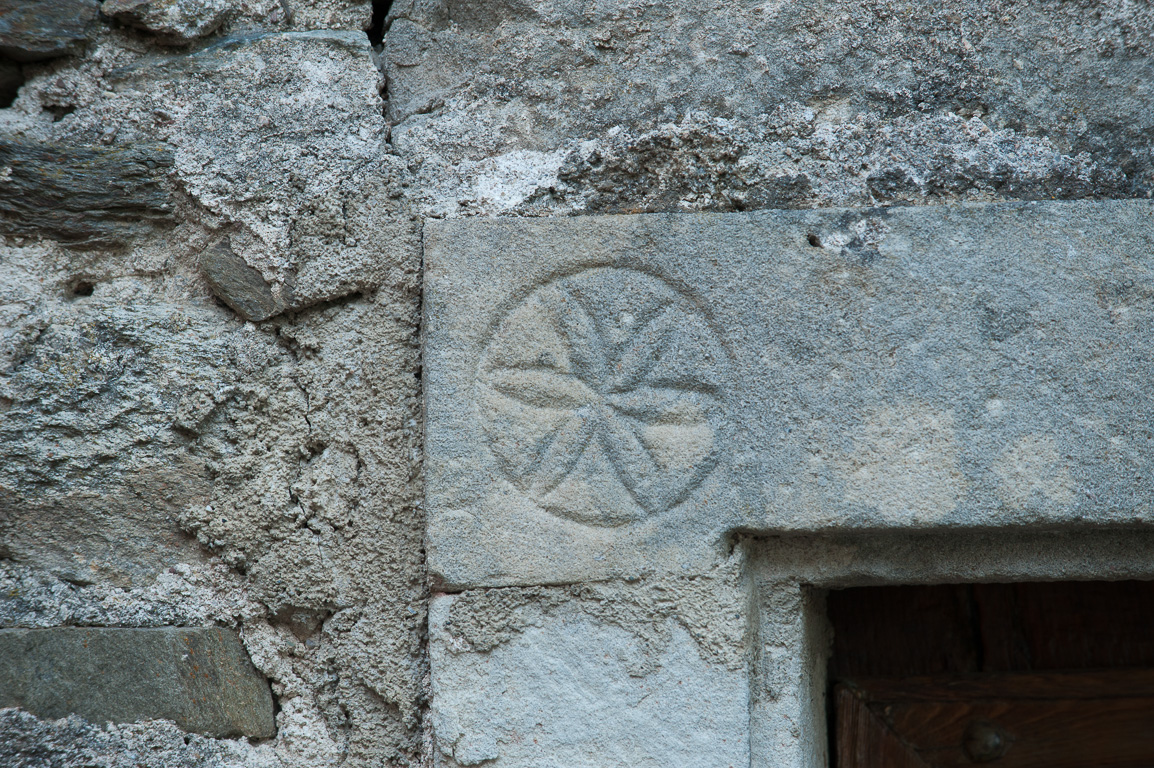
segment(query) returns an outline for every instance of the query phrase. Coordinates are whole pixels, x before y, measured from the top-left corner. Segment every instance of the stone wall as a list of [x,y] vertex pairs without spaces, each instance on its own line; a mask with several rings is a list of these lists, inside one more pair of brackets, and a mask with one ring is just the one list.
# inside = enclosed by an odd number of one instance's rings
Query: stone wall
[[[78,33],[57,26],[67,9],[92,17],[65,53],[18,64],[24,83],[2,115],[4,253],[2,258],[3,382],[0,386],[0,549],[3,555],[1,619],[5,627],[225,627],[238,632],[254,664],[270,681],[276,704],[276,737],[234,741],[190,737],[165,722],[104,728],[103,722],[41,721],[6,710],[3,743],[43,764],[83,764],[95,754],[150,765],[407,765],[421,762],[426,591],[421,540],[417,331],[420,226],[403,199],[404,163],[389,147],[378,73],[364,28],[373,16],[369,3],[85,2],[4,3],[5,20],[40,9],[35,22],[59,38]],[[155,647],[129,638],[124,654],[152,653]],[[24,27],[11,27],[7,45],[20,49]]]
[[[1140,0],[811,0],[744,2],[509,0],[0,0],[0,657],[40,647],[68,679],[72,632],[120,629],[106,656],[145,656],[183,689],[172,629],[231,632],[271,688],[251,685],[252,727],[212,726],[205,712],[166,710],[113,685],[107,710],[45,706],[1,696],[0,730],[0,764],[194,766],[533,765],[541,754],[508,734],[545,726],[550,758],[566,765],[693,765],[694,755],[799,766],[820,759],[820,588],[860,580],[1154,576],[1144,538],[1098,543],[1093,556],[1040,555],[1027,498],[1003,558],[983,567],[915,568],[901,540],[855,571],[851,545],[806,542],[783,553],[765,542],[777,524],[734,518],[705,569],[610,568],[593,579],[445,580],[452,562],[426,573],[421,272],[430,220],[917,206],[950,212],[962,203],[1077,200],[1088,218],[1154,192],[1154,9]],[[808,245],[857,258],[877,252],[886,234],[869,211],[839,216]],[[644,693],[680,681],[720,693],[709,708]],[[1148,313],[1149,285],[1121,285],[1103,306]],[[1121,510],[1111,522],[1143,526],[1150,521],[1149,500]],[[577,706],[587,701],[630,702],[628,719]],[[573,704],[565,721],[533,709],[542,697]],[[485,698],[498,677],[526,695]],[[993,312],[988,331],[1013,333],[1014,318]],[[808,546],[818,552],[787,574],[767,563],[791,563]],[[849,513],[825,531],[873,525]],[[1097,522],[1094,511],[1058,521],[1067,527]],[[224,693],[211,687],[195,700],[217,707]]]

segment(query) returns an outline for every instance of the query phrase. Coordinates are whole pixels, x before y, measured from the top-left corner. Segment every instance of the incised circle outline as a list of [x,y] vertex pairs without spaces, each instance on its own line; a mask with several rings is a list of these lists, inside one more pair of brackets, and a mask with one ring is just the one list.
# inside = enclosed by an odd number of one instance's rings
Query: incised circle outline
[[718,434],[723,424],[727,354],[703,314],[685,296],[660,279],[634,269],[598,267],[561,277],[538,287],[510,310],[494,331],[480,360],[475,395],[485,433],[499,464],[512,484],[549,512],[590,525],[618,526],[664,512],[684,500],[716,466]]

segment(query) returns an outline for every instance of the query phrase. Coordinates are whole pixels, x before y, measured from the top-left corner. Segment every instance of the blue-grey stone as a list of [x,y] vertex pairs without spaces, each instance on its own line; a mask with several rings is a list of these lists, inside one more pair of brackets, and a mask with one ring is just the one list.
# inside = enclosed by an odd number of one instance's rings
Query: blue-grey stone
[[23,62],[42,60],[72,53],[86,40],[98,14],[100,6],[98,0],[0,0],[0,56]]
[[171,720],[185,730],[220,737],[233,736],[270,737],[275,735],[274,705],[268,683],[253,666],[235,631],[221,628],[62,628],[0,630],[0,707],[20,707],[40,717],[54,720],[74,713],[92,722],[130,722],[159,719]]

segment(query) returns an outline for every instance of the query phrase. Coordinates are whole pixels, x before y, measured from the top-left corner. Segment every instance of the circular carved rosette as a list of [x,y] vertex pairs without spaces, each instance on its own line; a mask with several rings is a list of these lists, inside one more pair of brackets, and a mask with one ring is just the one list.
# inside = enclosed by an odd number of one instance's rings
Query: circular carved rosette
[[630,269],[595,268],[555,280],[536,289],[502,320],[482,356],[477,383],[477,402],[492,449],[511,482],[547,511],[591,525],[615,526],[664,512],[682,501],[708,474],[716,464],[717,439],[722,423],[726,356],[716,336],[701,314],[683,295],[655,277]]

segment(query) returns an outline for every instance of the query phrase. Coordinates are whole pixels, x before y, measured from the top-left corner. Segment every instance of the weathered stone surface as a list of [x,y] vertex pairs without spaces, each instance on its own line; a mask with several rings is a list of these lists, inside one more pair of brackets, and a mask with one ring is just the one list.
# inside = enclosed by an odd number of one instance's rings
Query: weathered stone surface
[[[278,736],[266,744],[192,737],[186,742],[167,721],[81,729],[76,718],[44,722],[10,709],[0,714],[0,763],[41,761],[58,766],[342,766],[424,765],[423,708],[427,700],[426,599],[419,459],[419,224],[399,196],[406,164],[388,147],[378,71],[364,30],[372,12],[367,2],[242,0],[215,36],[188,50],[159,46],[160,37],[105,21],[84,54],[22,69],[25,83],[11,109],[0,110],[0,132],[26,146],[124,148],[161,146],[173,152],[176,161],[161,172],[172,192],[173,228],[142,226],[91,248],[60,248],[53,230],[13,232],[0,245],[0,557],[0,623],[18,626],[203,624],[242,625],[246,647],[278,697]],[[236,254],[260,271],[273,291],[294,290],[294,312],[256,328],[214,301],[199,260],[225,234]],[[325,30],[309,34],[264,34],[285,28]]]
[[723,551],[731,532],[1010,527],[1033,524],[1080,526],[1154,523],[1153,423],[1154,203],[1053,203],[688,216],[441,222],[426,227],[425,367],[430,565],[450,585],[552,583],[702,567]]
[[[5,249],[0,284],[0,502],[0,552],[18,562],[36,565],[76,584],[113,583],[123,587],[148,584],[170,567],[203,563],[206,554],[177,521],[188,506],[204,507],[212,501],[213,473],[197,437],[219,424],[235,395],[242,374],[234,365],[251,360],[263,370],[278,371],[279,356],[267,341],[242,333],[243,324],[206,297],[200,303],[180,302],[155,281],[125,275],[112,264],[87,261],[89,254],[31,246]],[[149,265],[140,257],[123,271],[145,271]]]
[[291,288],[293,310],[405,280],[405,270],[381,253],[413,256],[420,246],[416,225],[396,202],[401,163],[386,150],[387,134],[369,44],[363,32],[322,31],[228,37],[189,55],[146,60],[114,72],[114,88],[146,106],[140,122],[152,123],[158,111],[166,116],[155,132],[174,148],[174,176],[182,188],[202,206],[214,224],[228,224],[231,250],[277,286]]
[[113,768],[283,768],[284,764],[276,755],[274,744],[264,740],[254,743],[246,739],[220,739],[187,733],[168,721],[152,721],[138,724],[96,725],[74,716],[58,720],[42,720],[20,709],[9,708],[0,710],[0,765],[36,768],[90,768],[94,766]]
[[[750,737],[752,758],[751,766],[790,766],[794,768],[828,768],[830,739],[826,721],[827,656],[830,643],[829,631],[824,615],[825,594],[789,578],[773,581],[757,571],[762,560],[754,559],[750,566],[750,604],[758,606],[748,613],[750,624],[750,641],[755,647],[751,657]],[[742,549],[761,554],[743,541]]]
[[23,62],[52,58],[74,52],[78,44],[86,40],[90,28],[97,17],[100,6],[96,0],[0,0],[0,55]]
[[234,3],[229,0],[104,0],[100,12],[117,20],[158,35],[166,41],[178,44],[186,44],[211,33],[219,27],[234,8]]
[[66,582],[54,576],[38,562],[34,565],[22,565],[5,559],[0,564],[0,628],[48,628],[60,626],[109,626],[132,627],[207,626],[243,621],[262,614],[262,608],[243,590],[243,577],[218,561],[207,567],[180,563],[158,574],[146,585],[126,589],[107,583],[84,585]]
[[0,167],[5,175],[0,188],[0,228],[6,234],[52,238],[79,246],[105,246],[118,244],[172,222],[172,202],[163,180],[173,161],[171,152],[157,144],[110,148],[61,144],[27,143],[0,139]]
[[[54,63],[55,74],[32,74],[15,106],[0,117],[12,123],[31,114],[22,141],[45,136],[101,147],[163,144],[173,149],[174,231],[146,232],[127,248],[68,249],[10,238],[0,257],[0,545],[16,572],[36,574],[36,585],[22,578],[0,597],[0,619],[39,623],[197,623],[243,623],[246,646],[278,695],[281,729],[271,757],[286,766],[420,764],[427,669],[419,446],[419,226],[395,196],[403,163],[390,153],[371,51],[360,23],[348,32],[250,34],[216,40],[185,55],[153,46],[146,36],[112,27],[98,58]],[[274,292],[295,291],[294,313],[257,328],[213,302],[200,257],[226,234],[236,254],[261,272]],[[334,0],[315,4],[296,19],[337,10],[352,15],[357,6]],[[62,104],[76,109],[55,123],[44,110]],[[117,743],[149,743],[151,731]]]
[[1154,7],[1129,0],[1051,3],[1040,0],[968,0],[912,4],[903,0],[818,0],[737,6],[725,0],[577,4],[563,0],[494,0],[487,3],[396,1],[382,55],[395,145],[417,168],[411,196],[436,215],[479,212],[736,210],[997,198],[1141,197],[1154,185],[1151,90],[1154,79]]
[[1154,529],[1112,528],[1097,530],[1030,529],[965,531],[883,532],[866,536],[858,532],[795,536],[759,537],[748,545],[752,564],[768,585],[792,582],[828,589],[885,584],[930,584],[953,583],[1123,580],[1151,580],[1154,575]]
[[93,722],[128,722],[157,719],[172,720],[185,730],[216,736],[270,737],[276,734],[272,696],[266,681],[257,673],[234,631],[217,628],[124,629],[120,628],[56,628],[31,630],[17,629],[0,630],[0,707],[20,707],[43,718],[61,718],[73,713]]
[[249,265],[240,257],[233,252],[228,241],[224,240],[204,252],[201,257],[200,264],[214,293],[246,320],[262,321],[283,310],[285,306],[273,293],[271,288],[265,281],[259,271]]
[[729,768],[749,765],[749,683],[746,668],[707,660],[689,632],[673,618],[660,624],[661,641],[651,645],[618,618],[607,621],[583,611],[578,601],[539,595],[503,621],[503,642],[477,650],[457,626],[494,619],[492,613],[454,612],[455,602],[470,602],[469,596],[444,596],[434,599],[429,613],[433,675],[432,719],[439,766],[495,765],[501,768],[555,766],[570,768]]
[[[117,235],[115,248],[63,249],[48,240],[10,238],[0,245],[0,546],[0,622],[21,625],[242,625],[247,649],[279,697],[278,738],[265,743],[182,735],[170,722],[85,727],[77,717],[44,722],[13,708],[0,712],[0,763],[122,768],[239,765],[302,768],[428,765],[429,716],[420,382],[419,317],[420,222],[414,215],[732,210],[998,199],[1145,196],[1150,189],[1154,5],[1133,0],[961,0],[921,4],[898,0],[798,0],[794,3],[509,1],[236,0],[222,25],[187,49],[160,46],[177,38],[105,19],[74,55],[6,71],[11,108],[0,110],[0,132],[23,143],[114,148],[159,145],[171,148],[174,231]],[[776,687],[751,692],[751,706],[774,707],[750,763],[800,766],[799,749],[825,736],[805,721],[804,664],[791,631],[777,634],[764,677]],[[227,233],[234,252],[294,304],[270,323],[248,324],[212,301],[200,255]],[[686,614],[716,597],[686,586],[671,623],[666,578],[638,581],[630,612],[659,626],[683,626],[708,658],[711,642]],[[454,601],[456,619],[482,626],[467,657],[479,665],[511,645],[475,605],[516,591],[531,604],[570,589],[519,587],[473,591]],[[1094,545],[1080,574],[1135,573],[1120,566],[1152,559],[1133,547],[1112,560]],[[877,579],[919,578],[919,561],[942,550],[909,546]],[[1043,556],[1046,544],[1015,536],[1006,560]],[[1019,326],[994,314],[987,323],[996,337]],[[829,555],[851,563],[857,532]],[[998,572],[1069,578],[1073,571],[1037,569]],[[590,625],[618,622],[581,601]],[[768,593],[788,603],[798,590],[774,584]],[[554,549],[562,571],[569,553]]]

